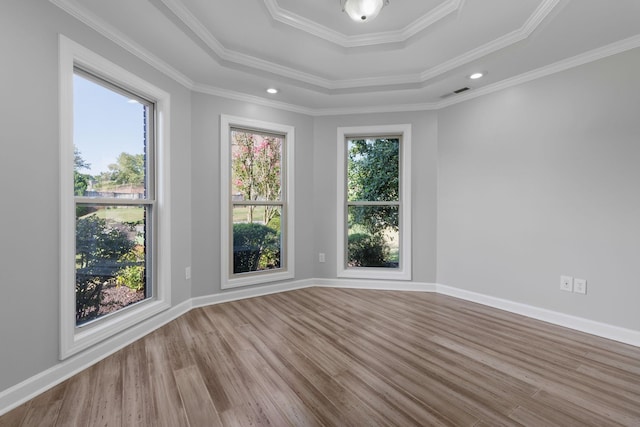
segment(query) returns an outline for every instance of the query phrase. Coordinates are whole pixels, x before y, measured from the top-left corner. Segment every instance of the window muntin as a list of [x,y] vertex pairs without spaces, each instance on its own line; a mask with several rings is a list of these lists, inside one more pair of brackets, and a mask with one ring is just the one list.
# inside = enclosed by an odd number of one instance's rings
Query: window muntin
[[232,221],[231,258],[231,276],[251,274],[287,267],[282,255],[284,251],[283,242],[283,231],[281,227],[286,210],[283,194],[283,175],[285,171],[282,154],[285,144],[285,135],[270,134],[247,129],[234,128],[230,129],[231,152],[231,181],[230,204]]
[[220,120],[221,222],[221,244],[220,249],[221,269],[221,287],[225,289],[263,283],[267,283],[294,278],[295,257],[294,214],[294,164],[295,130],[292,126],[235,116],[221,115]]
[[[138,325],[143,321],[161,313],[171,307],[171,272],[172,268],[171,245],[170,154],[170,94],[64,36],[59,35],[59,120],[60,172],[59,176],[60,210],[60,270],[59,283],[60,305],[60,359],[65,359],[96,344],[100,344],[120,333],[120,339],[129,339],[135,336]],[[147,122],[148,139],[154,142],[146,148],[146,199],[137,200],[112,197],[88,197],[76,200],[76,192],[84,194],[86,182],[80,182],[77,187],[75,176],[77,148],[74,139],[74,80],[79,69],[84,70],[91,76],[117,93],[123,94],[144,104],[144,100],[153,104],[154,114],[146,117],[154,122]],[[77,305],[75,288],[77,255],[76,250],[76,205],[89,205],[104,206],[110,203],[129,206],[142,205],[147,206],[145,236],[147,287],[149,286],[149,271],[152,270],[152,297],[94,321],[85,323],[79,328],[76,323]],[[87,169],[82,168],[81,173],[90,174]]]
[[155,107],[153,103],[131,92],[78,68],[74,68],[73,84],[74,195],[75,211],[75,260],[76,327],[84,325],[152,297],[154,293],[152,234],[155,211],[154,164],[153,160]]
[[337,127],[337,168],[338,172],[336,193],[337,235],[336,260],[337,276],[345,278],[394,280],[412,280],[411,187],[411,124],[406,124],[386,125]]
[[346,264],[347,268],[368,267],[398,269],[400,264],[400,252],[399,215],[401,206],[400,199],[400,137],[348,137],[346,143],[347,157],[347,169],[346,192],[347,249]]

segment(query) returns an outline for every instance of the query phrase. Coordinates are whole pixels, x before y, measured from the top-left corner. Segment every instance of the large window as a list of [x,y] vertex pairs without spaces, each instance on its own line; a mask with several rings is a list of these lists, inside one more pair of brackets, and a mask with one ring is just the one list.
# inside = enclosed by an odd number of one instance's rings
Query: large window
[[167,242],[167,194],[165,129],[168,110],[168,95],[122,69],[61,36],[60,81],[61,119],[61,358],[66,357],[169,307],[168,267],[159,267],[159,263],[169,263],[169,247],[159,249],[159,242]]
[[361,128],[339,128],[339,166],[342,170],[339,181],[339,226],[338,275],[345,277],[401,279],[411,279],[410,188],[409,158],[410,154],[410,127],[405,125]]
[[75,256],[76,326],[83,325],[153,296],[154,285],[152,237],[155,213],[154,162],[154,130],[155,107],[154,103],[77,67],[73,81],[74,96],[73,100],[74,148]]
[[291,187],[292,183],[290,178],[292,167],[293,129],[287,126],[223,116],[222,121],[222,195],[223,199],[222,226],[222,255],[223,287],[233,287],[293,277],[293,242],[290,224],[292,220]]

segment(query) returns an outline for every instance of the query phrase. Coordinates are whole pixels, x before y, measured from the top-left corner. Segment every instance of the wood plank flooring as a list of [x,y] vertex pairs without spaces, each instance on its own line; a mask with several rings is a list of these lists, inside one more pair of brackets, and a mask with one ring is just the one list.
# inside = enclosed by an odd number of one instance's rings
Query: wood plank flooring
[[640,349],[442,295],[424,293],[318,288],[300,290],[195,309],[0,418],[0,427],[37,426],[370,426],[640,426]]

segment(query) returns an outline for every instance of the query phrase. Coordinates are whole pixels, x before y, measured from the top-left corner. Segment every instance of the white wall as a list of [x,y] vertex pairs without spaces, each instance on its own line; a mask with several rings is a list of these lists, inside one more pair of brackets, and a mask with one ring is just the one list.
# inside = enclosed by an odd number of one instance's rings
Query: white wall
[[[338,172],[336,167],[338,143],[337,127],[397,124],[412,124],[412,185],[413,269],[413,282],[434,283],[436,276],[436,219],[437,179],[437,124],[435,111],[406,113],[372,114],[317,117],[314,123],[315,145],[313,153],[314,167],[314,223],[316,228],[314,261],[316,261],[315,277],[333,279],[337,274],[336,256],[337,240],[336,192]],[[326,262],[322,264],[317,262],[319,252],[326,253]]]
[[58,34],[61,33],[147,80],[171,94],[172,108],[171,127],[172,261],[173,304],[189,299],[191,294],[190,283],[184,280],[184,268],[191,258],[191,203],[190,92],[78,22],[47,1],[31,0],[3,0],[0,15],[0,137],[2,153],[0,160],[0,193],[4,195],[0,216],[0,391],[58,364],[59,316],[59,245],[58,52]]
[[308,116],[204,94],[194,93],[192,105],[192,166],[193,198],[192,204],[193,256],[193,297],[205,296],[221,292],[220,245],[220,115],[224,114],[295,126],[295,280],[313,278],[313,259],[312,255],[314,235],[313,188],[313,119]]
[[[452,286],[640,331],[640,81],[640,49],[631,51],[451,107],[439,112],[438,282]],[[559,291],[560,274],[588,279],[588,294],[584,296]]]

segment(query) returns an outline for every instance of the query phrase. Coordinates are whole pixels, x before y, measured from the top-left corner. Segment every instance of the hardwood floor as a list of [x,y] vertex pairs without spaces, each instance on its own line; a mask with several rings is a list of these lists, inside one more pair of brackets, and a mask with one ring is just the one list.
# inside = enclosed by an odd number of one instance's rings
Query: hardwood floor
[[446,296],[427,293],[311,288],[196,309],[172,322],[0,418],[0,426],[289,426],[425,426],[429,425],[472,426],[640,426],[640,349]]

